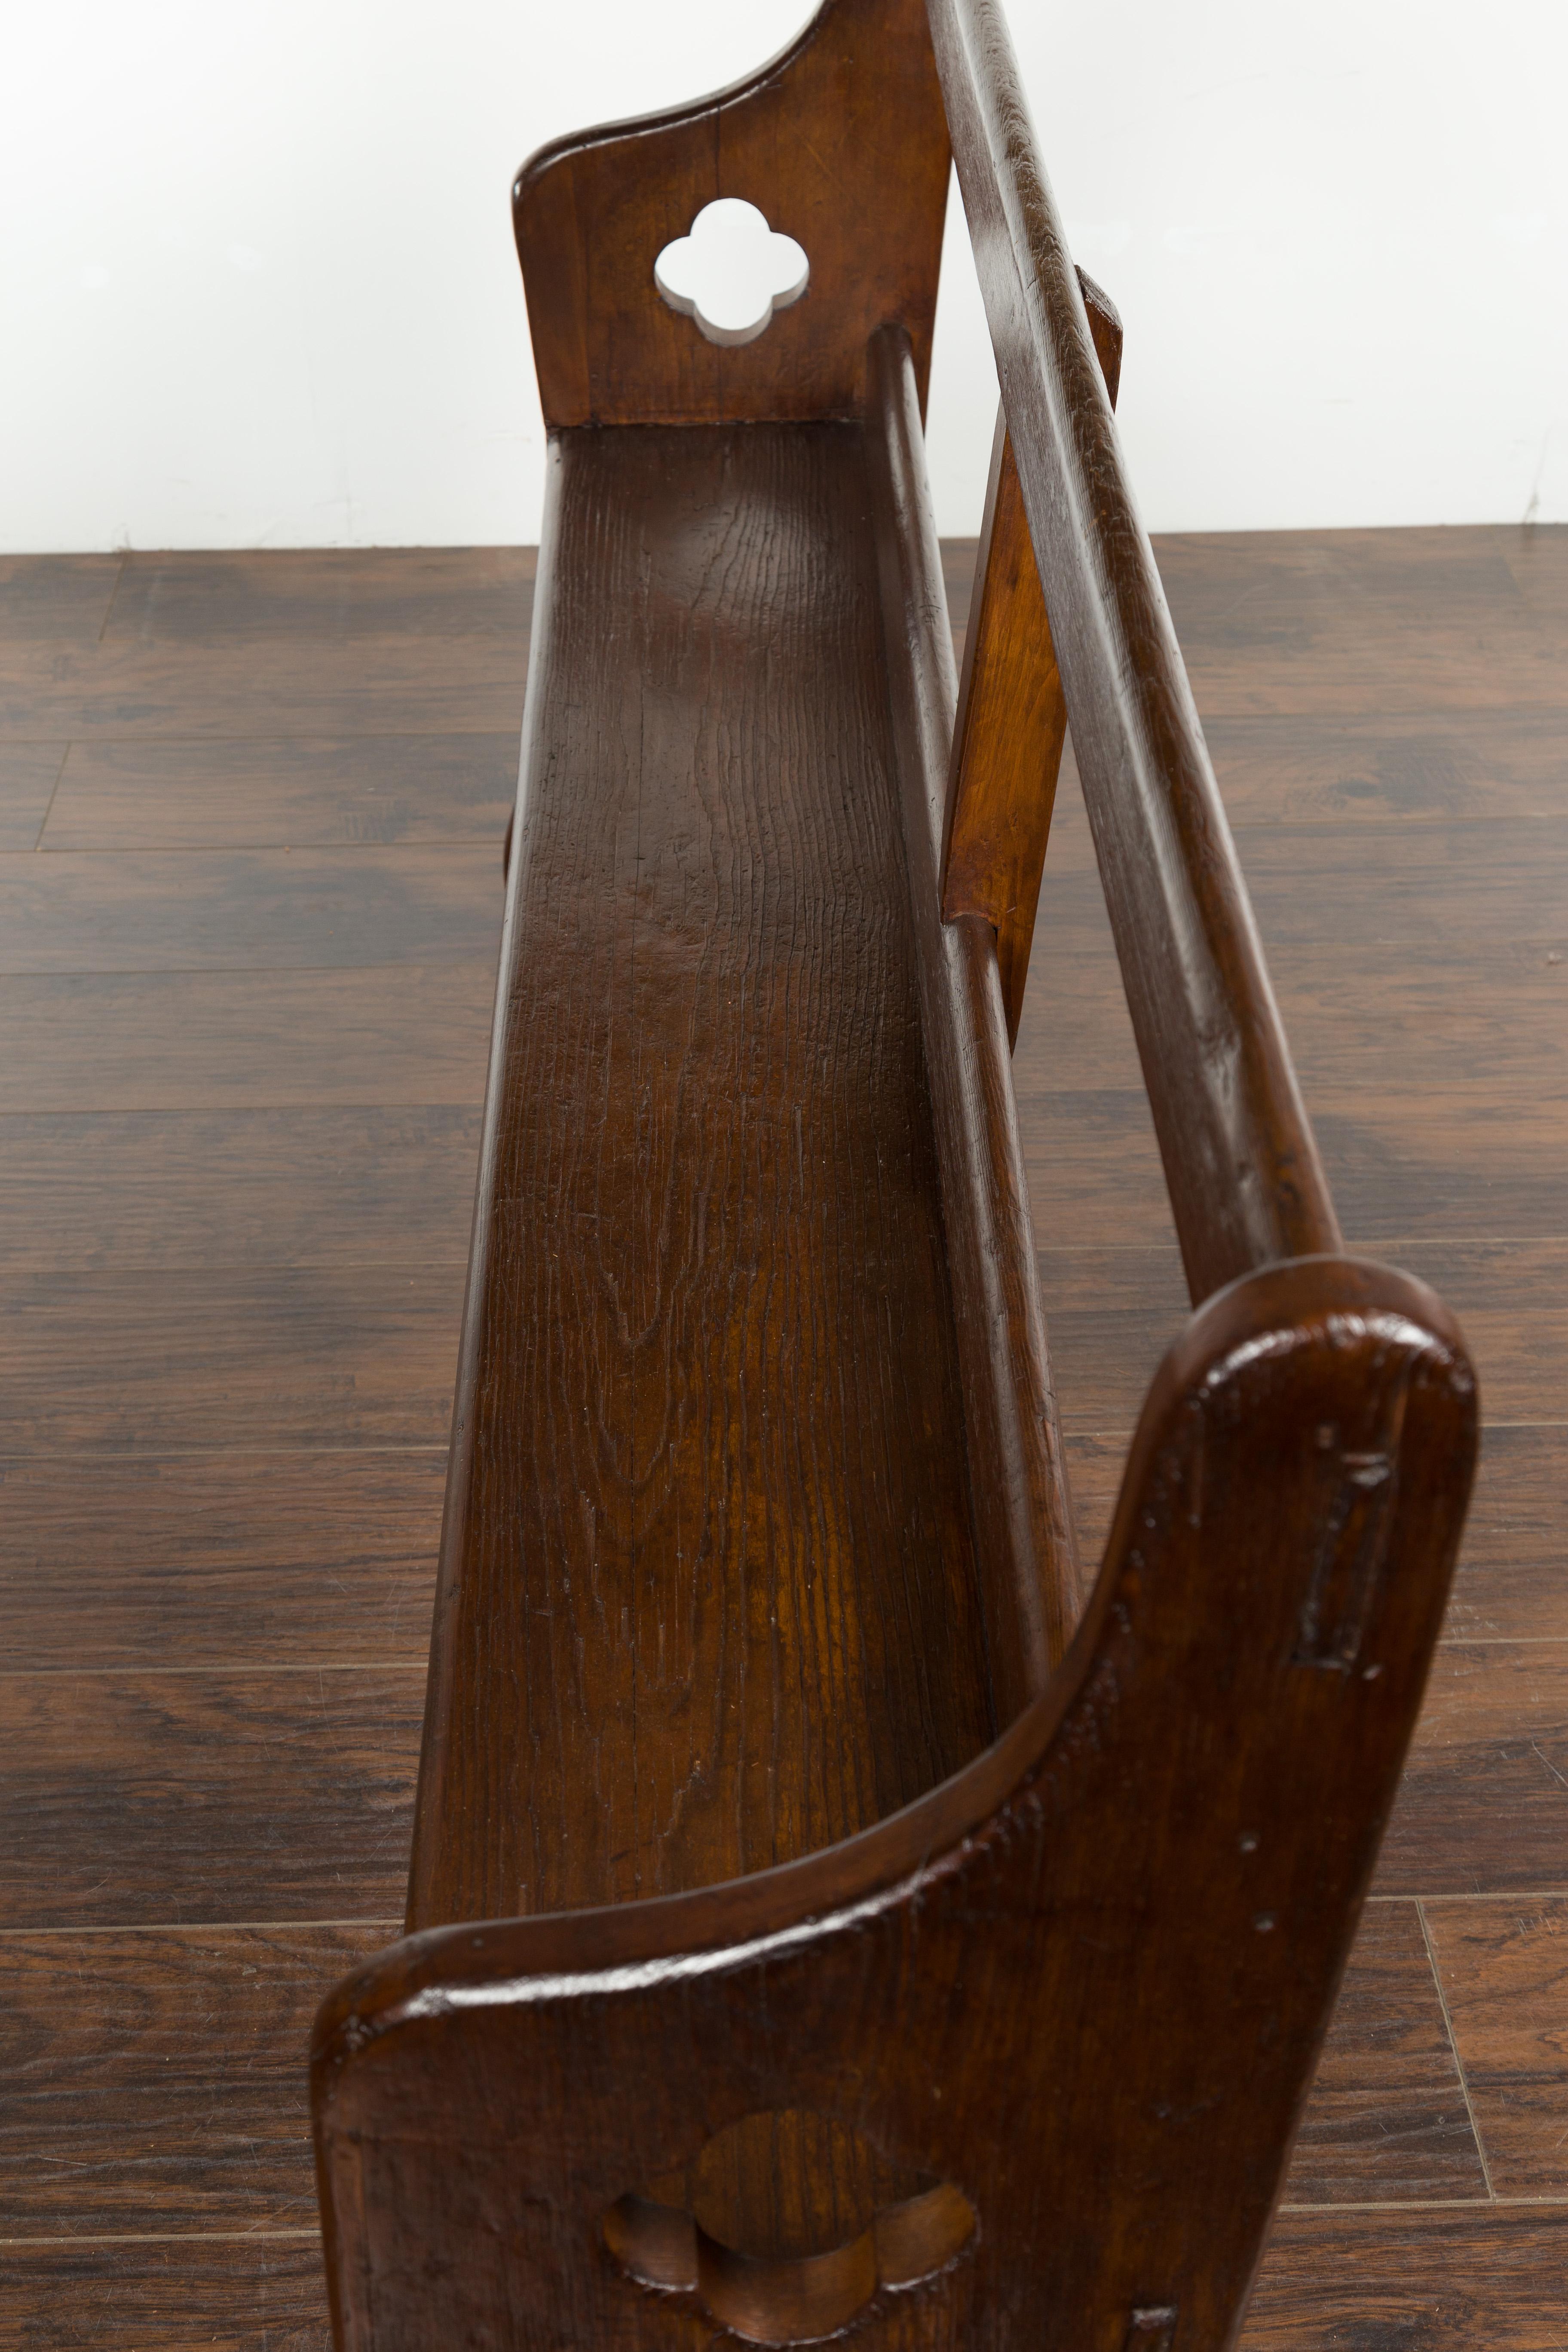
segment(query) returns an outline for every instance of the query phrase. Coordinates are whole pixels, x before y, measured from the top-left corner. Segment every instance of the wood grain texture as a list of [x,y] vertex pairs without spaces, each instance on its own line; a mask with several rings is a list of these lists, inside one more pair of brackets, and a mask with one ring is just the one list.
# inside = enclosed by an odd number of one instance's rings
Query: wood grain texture
[[43,554],[6,553],[0,556],[0,636],[8,645],[44,641],[58,644],[96,644],[106,624],[115,590],[127,559],[121,552],[75,556]]
[[34,851],[37,845],[68,748],[64,742],[0,743],[0,856]]
[[[1153,1366],[1182,1324],[1184,1305],[1180,1265],[1170,1245],[1040,1250],[1039,1268],[1058,1372],[1064,1427],[1076,1432],[1113,1433],[1130,1428]],[[1399,1244],[1404,1268],[1439,1291],[1463,1320],[1481,1381],[1489,1422],[1568,1422],[1568,1239]]]
[[460,1107],[347,1110],[320,1106],[215,1112],[132,1112],[0,1117],[0,1270],[398,1265],[420,1269],[466,1261],[479,1120],[475,1110]]
[[[805,29],[770,65],[722,92],[660,115],[572,135],[543,148],[524,165],[513,190],[514,222],[545,420],[551,426],[854,416],[865,407],[867,340],[886,322],[902,323],[911,339],[923,405],[949,177],[942,111],[921,0],[825,0]],[[762,337],[740,348],[717,346],[661,299],[653,265],[667,242],[688,234],[700,209],[721,196],[749,201],[806,250],[811,279],[803,298],[775,314]]]
[[1483,2210],[1478,2212],[1281,2215],[1277,2221],[1239,2338],[1239,2352],[1558,2352],[1564,2318],[1563,2276],[1568,2271],[1568,2210]]
[[353,1927],[309,1926],[0,1934],[0,2034],[7,2053],[4,2124],[0,2130],[0,2240],[84,2237],[230,2225],[261,2229],[310,2226],[314,2217],[305,2079],[298,2059],[314,2010],[337,1976],[367,1958],[385,1934],[385,1922]]
[[1253,1266],[1299,1254],[1337,1251],[1340,1239],[1154,559],[1132,500],[1084,303],[1037,150],[1007,30],[996,0],[929,0],[933,46],[1025,506],[1094,831],[1095,845],[1194,1302]]
[[[1568,625],[1559,588],[1563,526],[1461,529],[1171,535],[1159,541],[1161,576],[1205,719],[1301,714],[1394,719],[1440,712],[1562,712],[1568,704]],[[1521,585],[1513,558],[1539,567],[1542,591],[1533,598]]]
[[481,1103],[496,972],[492,953],[469,962],[290,971],[64,974],[0,979],[0,1038],[13,1108],[44,1114],[134,1110],[211,1112],[216,1107],[476,1105]]
[[313,2234],[213,2233],[6,2245],[0,2274],[0,2319],[27,2352],[331,2352],[320,2245]]
[[443,1444],[448,1435],[453,1366],[463,1284],[458,1265],[425,1269],[389,1266],[17,1275],[0,1284],[0,1455],[68,1448],[108,1452],[268,1445]]
[[1486,1430],[1461,1561],[1447,1620],[1450,1635],[1460,1640],[1568,1640],[1568,1581],[1562,1574],[1563,1528],[1568,1525],[1568,1425],[1494,1426]]
[[130,852],[101,857],[89,853],[0,858],[0,972],[16,974],[237,968],[266,969],[464,961],[493,949],[500,916],[499,843],[486,842],[413,850],[191,852],[177,859]]
[[[53,773],[59,777],[40,840],[43,805],[26,842],[0,835],[0,847],[130,852],[421,844],[471,840],[495,845],[503,835],[515,795],[517,749],[513,733],[192,741],[166,740],[93,741],[59,748]],[[20,746],[0,751],[0,809],[22,753],[51,747]]]
[[[598,1902],[727,1878],[846,1836],[954,1770],[990,1736],[990,1693],[975,1600],[957,1372],[879,651],[875,566],[858,434],[848,428],[558,436],[501,985],[504,1012],[487,1129],[410,1899],[415,1925]],[[628,655],[611,670],[596,656],[608,628]]]
[[1568,1896],[1534,1901],[1429,1904],[1425,1916],[1470,2102],[1488,2161],[1491,2188],[1500,2198],[1568,2197]]
[[1294,2149],[1282,2197],[1285,2205],[1485,2199],[1489,2192],[1416,1906],[1413,1902],[1374,1903],[1364,1911]]
[[[806,2106],[966,2195],[981,2220],[963,2262],[917,2305],[867,2315],[868,2346],[1037,2341],[1040,2310],[1071,2312],[1075,2336],[1110,2347],[1151,2300],[1178,2306],[1196,2342],[1226,2342],[1254,2265],[1438,1621],[1473,1432],[1473,1386],[1437,1302],[1389,1272],[1319,1260],[1267,1270],[1209,1301],[1162,1368],[1141,1423],[1109,1563],[1059,1678],[977,1762],[889,1820],[787,1870],[592,1913],[457,1926],[409,1939],[339,1988],[317,2023],[315,2097],[330,2263],[344,2345],[367,2343],[371,2295],[381,2352],[489,2329],[531,2348],[574,2334],[603,2346],[697,2347],[712,2332],[694,2297],[651,2298],[605,2261],[604,2213],[655,2165],[677,2167],[745,2115]],[[1320,1515],[1302,1507],[1342,1457],[1363,1467],[1398,1416],[1401,1473],[1375,1576],[1325,1587]],[[1193,1687],[1227,1691],[1226,1738],[1188,1704]],[[1354,1632],[1321,1613],[1329,1590],[1354,1601]],[[1377,1673],[1318,1671],[1326,1655],[1376,1664]]]
[[[1303,713],[1229,719],[1205,711],[1205,731],[1227,809],[1237,825],[1279,820],[1353,830],[1360,823],[1396,819],[1404,825],[1492,819],[1560,819],[1568,800],[1568,756],[1561,711],[1518,707],[1481,709],[1456,707],[1399,715]],[[1393,598],[1385,610],[1363,611],[1381,642],[1399,609]],[[1427,610],[1443,602],[1440,574],[1435,567]],[[1193,657],[1202,659],[1201,644],[1185,639]]]
[[0,1828],[0,1908],[8,1927],[388,1919],[402,1906],[420,1716],[421,1672],[320,1668],[310,1671],[7,1675],[0,1679],[0,1762],[9,1800]]
[[1083,1591],[1060,1454],[1060,1435],[1031,1239],[995,937],[984,919],[940,919],[941,856],[952,772],[955,684],[942,607],[940,560],[923,460],[917,384],[907,339],[893,328],[879,336],[872,356],[876,415],[868,434],[891,712],[900,774],[903,831],[947,1239],[948,1276],[957,1329],[981,1578],[998,1720],[1006,1723],[1046,1685],[1081,1609]]
[[307,1665],[425,1662],[446,1467],[446,1446],[359,1452],[270,1451],[0,1459],[0,1602],[7,1630],[7,1666],[27,1672],[154,1666]]
[[1568,1889],[1568,1646],[1553,1642],[1469,1643],[1449,1641],[1438,1652],[1380,1863],[1378,1889],[1388,1894],[1462,1895],[1493,1892]]
[[[965,633],[946,814],[941,879],[943,919],[979,915],[994,928],[1009,1042],[1016,1045],[1067,722],[1067,709],[1004,407],[998,413],[976,567],[980,588]],[[1122,348],[1121,322],[1108,297],[1079,269],[1078,276],[1110,403],[1115,404]]]

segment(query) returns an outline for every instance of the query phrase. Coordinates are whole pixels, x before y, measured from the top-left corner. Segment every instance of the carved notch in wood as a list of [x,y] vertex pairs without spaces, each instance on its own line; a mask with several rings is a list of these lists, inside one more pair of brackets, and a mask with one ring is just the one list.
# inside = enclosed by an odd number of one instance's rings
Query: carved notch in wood
[[716,2136],[689,2170],[661,2176],[644,2191],[624,2195],[605,2212],[603,2227],[607,2251],[632,2279],[661,2292],[696,2296],[712,2321],[750,2343],[780,2346],[817,2342],[840,2331],[879,2294],[906,2291],[948,2269],[972,2242],[977,2217],[958,2188],[885,2162],[859,2135],[836,2119],[804,2109],[753,2115]]

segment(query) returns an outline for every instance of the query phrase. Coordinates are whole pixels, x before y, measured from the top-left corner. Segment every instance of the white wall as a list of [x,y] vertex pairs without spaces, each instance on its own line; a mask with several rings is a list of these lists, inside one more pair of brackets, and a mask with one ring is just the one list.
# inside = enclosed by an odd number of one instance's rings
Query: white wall
[[[537,536],[542,439],[509,218],[509,182],[523,153],[554,132],[699,94],[761,61],[795,28],[806,3],[511,0],[58,0],[7,11],[0,78],[0,547],[10,549],[516,541]],[[1079,257],[1114,293],[1128,324],[1122,417],[1134,478],[1151,528],[1197,529],[1568,519],[1568,6],[1548,0],[1320,0],[1310,11],[1249,0],[1013,0],[1013,25],[1047,158]],[[939,323],[930,448],[942,529],[974,529],[995,398],[985,334],[955,208]]]

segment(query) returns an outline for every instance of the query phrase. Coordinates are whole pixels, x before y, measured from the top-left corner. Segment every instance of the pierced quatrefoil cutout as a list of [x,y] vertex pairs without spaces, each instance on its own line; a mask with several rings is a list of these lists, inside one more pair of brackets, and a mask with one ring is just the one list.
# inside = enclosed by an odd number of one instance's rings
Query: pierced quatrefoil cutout
[[605,2248],[624,2272],[645,2287],[696,2299],[713,2324],[747,2342],[773,2347],[813,2344],[837,2335],[875,2299],[921,2285],[949,2269],[968,2248],[977,2225],[973,2208],[957,2187],[883,2160],[859,2134],[837,2119],[804,2109],[755,2113],[711,2139],[695,2165],[619,2199],[603,2216]]
[[757,206],[737,198],[720,198],[702,207],[689,234],[668,244],[658,256],[653,272],[658,291],[675,310],[692,318],[703,336],[716,344],[738,347],[763,333],[776,310],[795,302],[806,291],[809,276],[808,256],[794,238],[773,230]]

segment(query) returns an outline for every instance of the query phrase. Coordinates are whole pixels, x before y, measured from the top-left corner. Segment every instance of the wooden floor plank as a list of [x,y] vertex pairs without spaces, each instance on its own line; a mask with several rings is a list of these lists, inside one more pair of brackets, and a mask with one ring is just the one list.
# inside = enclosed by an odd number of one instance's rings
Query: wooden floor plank
[[309,2229],[316,2216],[305,2067],[301,2062],[315,2010],[332,1984],[399,1932],[391,1920],[362,1927],[273,1927],[0,1934],[0,2025],[11,2052],[0,2140],[0,2240],[224,2227]]
[[0,1461],[0,1603],[6,1629],[6,1665],[15,1672],[138,1666],[211,1667],[423,1662],[427,1645],[446,1468],[446,1445],[422,1449],[26,1458]]
[[56,1451],[201,1450],[225,1446],[442,1444],[448,1434],[463,1272],[451,1263],[436,1268],[370,1267],[20,1275],[0,1283],[0,1455]]
[[64,741],[0,743],[0,856],[35,851],[68,748]]
[[1277,2217],[1238,2342],[1238,2352],[1561,2352],[1568,2319],[1568,2209],[1482,2209],[1471,2211],[1288,2213]]
[[125,559],[104,636],[107,644],[174,645],[204,654],[216,646],[287,647],[290,653],[309,643],[351,644],[416,635],[426,638],[437,663],[451,646],[483,642],[510,649],[526,640],[538,562],[533,547],[132,551]]
[[107,621],[116,588],[127,559],[117,552],[79,555],[0,553],[0,644],[12,645],[41,642],[52,646],[96,646]]
[[[1484,1418],[1489,1423],[1568,1423],[1568,1238],[1429,1242],[1397,1238],[1377,1253],[1436,1289],[1460,1319],[1478,1370]],[[1189,1313],[1186,1289],[1175,1249],[1168,1246],[1069,1250],[1049,1246],[1037,1253],[1064,1426],[1073,1432],[1115,1433],[1131,1428],[1155,1368]]]
[[23,973],[236,969],[257,970],[469,960],[496,950],[501,918],[502,879],[496,843],[487,842],[344,850],[192,851],[178,856],[140,852],[0,857],[0,972]]
[[1461,1567],[1446,1622],[1450,1637],[1474,1641],[1504,1639],[1568,1641],[1568,1578],[1563,1575],[1564,1528],[1568,1528],[1568,1426],[1501,1426],[1486,1431],[1466,1530]]
[[0,1826],[0,1916],[12,1927],[384,1920],[402,1914],[425,1681],[423,1667],[381,1671],[323,1666],[316,1671],[7,1675],[0,1678],[0,1771],[8,1797]]
[[[39,846],[47,852],[149,851],[475,842],[490,844],[500,871],[500,847],[517,789],[518,744],[510,733],[198,741],[142,740],[77,743],[57,751],[53,773],[59,778]],[[25,752],[46,751],[47,745],[0,749],[0,813],[8,772]],[[33,848],[44,813],[41,805],[27,841],[12,842],[0,834],[0,846]]]
[[1415,1904],[1370,1904],[1363,1918],[1295,2148],[1282,2197],[1288,2205],[1486,2197],[1488,2187]]
[[407,1108],[284,1108],[265,1109],[0,1116],[0,1271],[330,1265],[466,1264],[479,1144],[479,1113],[467,1107],[439,1105]]
[[6,1108],[12,1112],[212,1110],[215,1107],[479,1105],[482,1100],[495,987],[495,954],[488,952],[467,962],[308,971],[155,972],[0,978],[0,1054],[7,1076]]
[[1209,719],[1204,730],[1232,824],[1317,823],[1353,835],[1365,823],[1397,818],[1404,825],[1468,819],[1561,818],[1568,803],[1568,745],[1561,710],[1509,707],[1478,711],[1464,708],[1388,717],[1380,712],[1349,718],[1311,714]]
[[239,2232],[0,2246],[0,2330],[5,2340],[33,2352],[331,2352],[322,2258],[318,2238]]
[[1568,2198],[1568,1898],[1428,1904],[1426,1923],[1470,2102],[1497,2196]]
[[1380,1860],[1376,1882],[1379,1893],[1465,1895],[1479,1893],[1568,1889],[1568,1645],[1552,1641],[1476,1644],[1449,1641],[1440,1644]]

